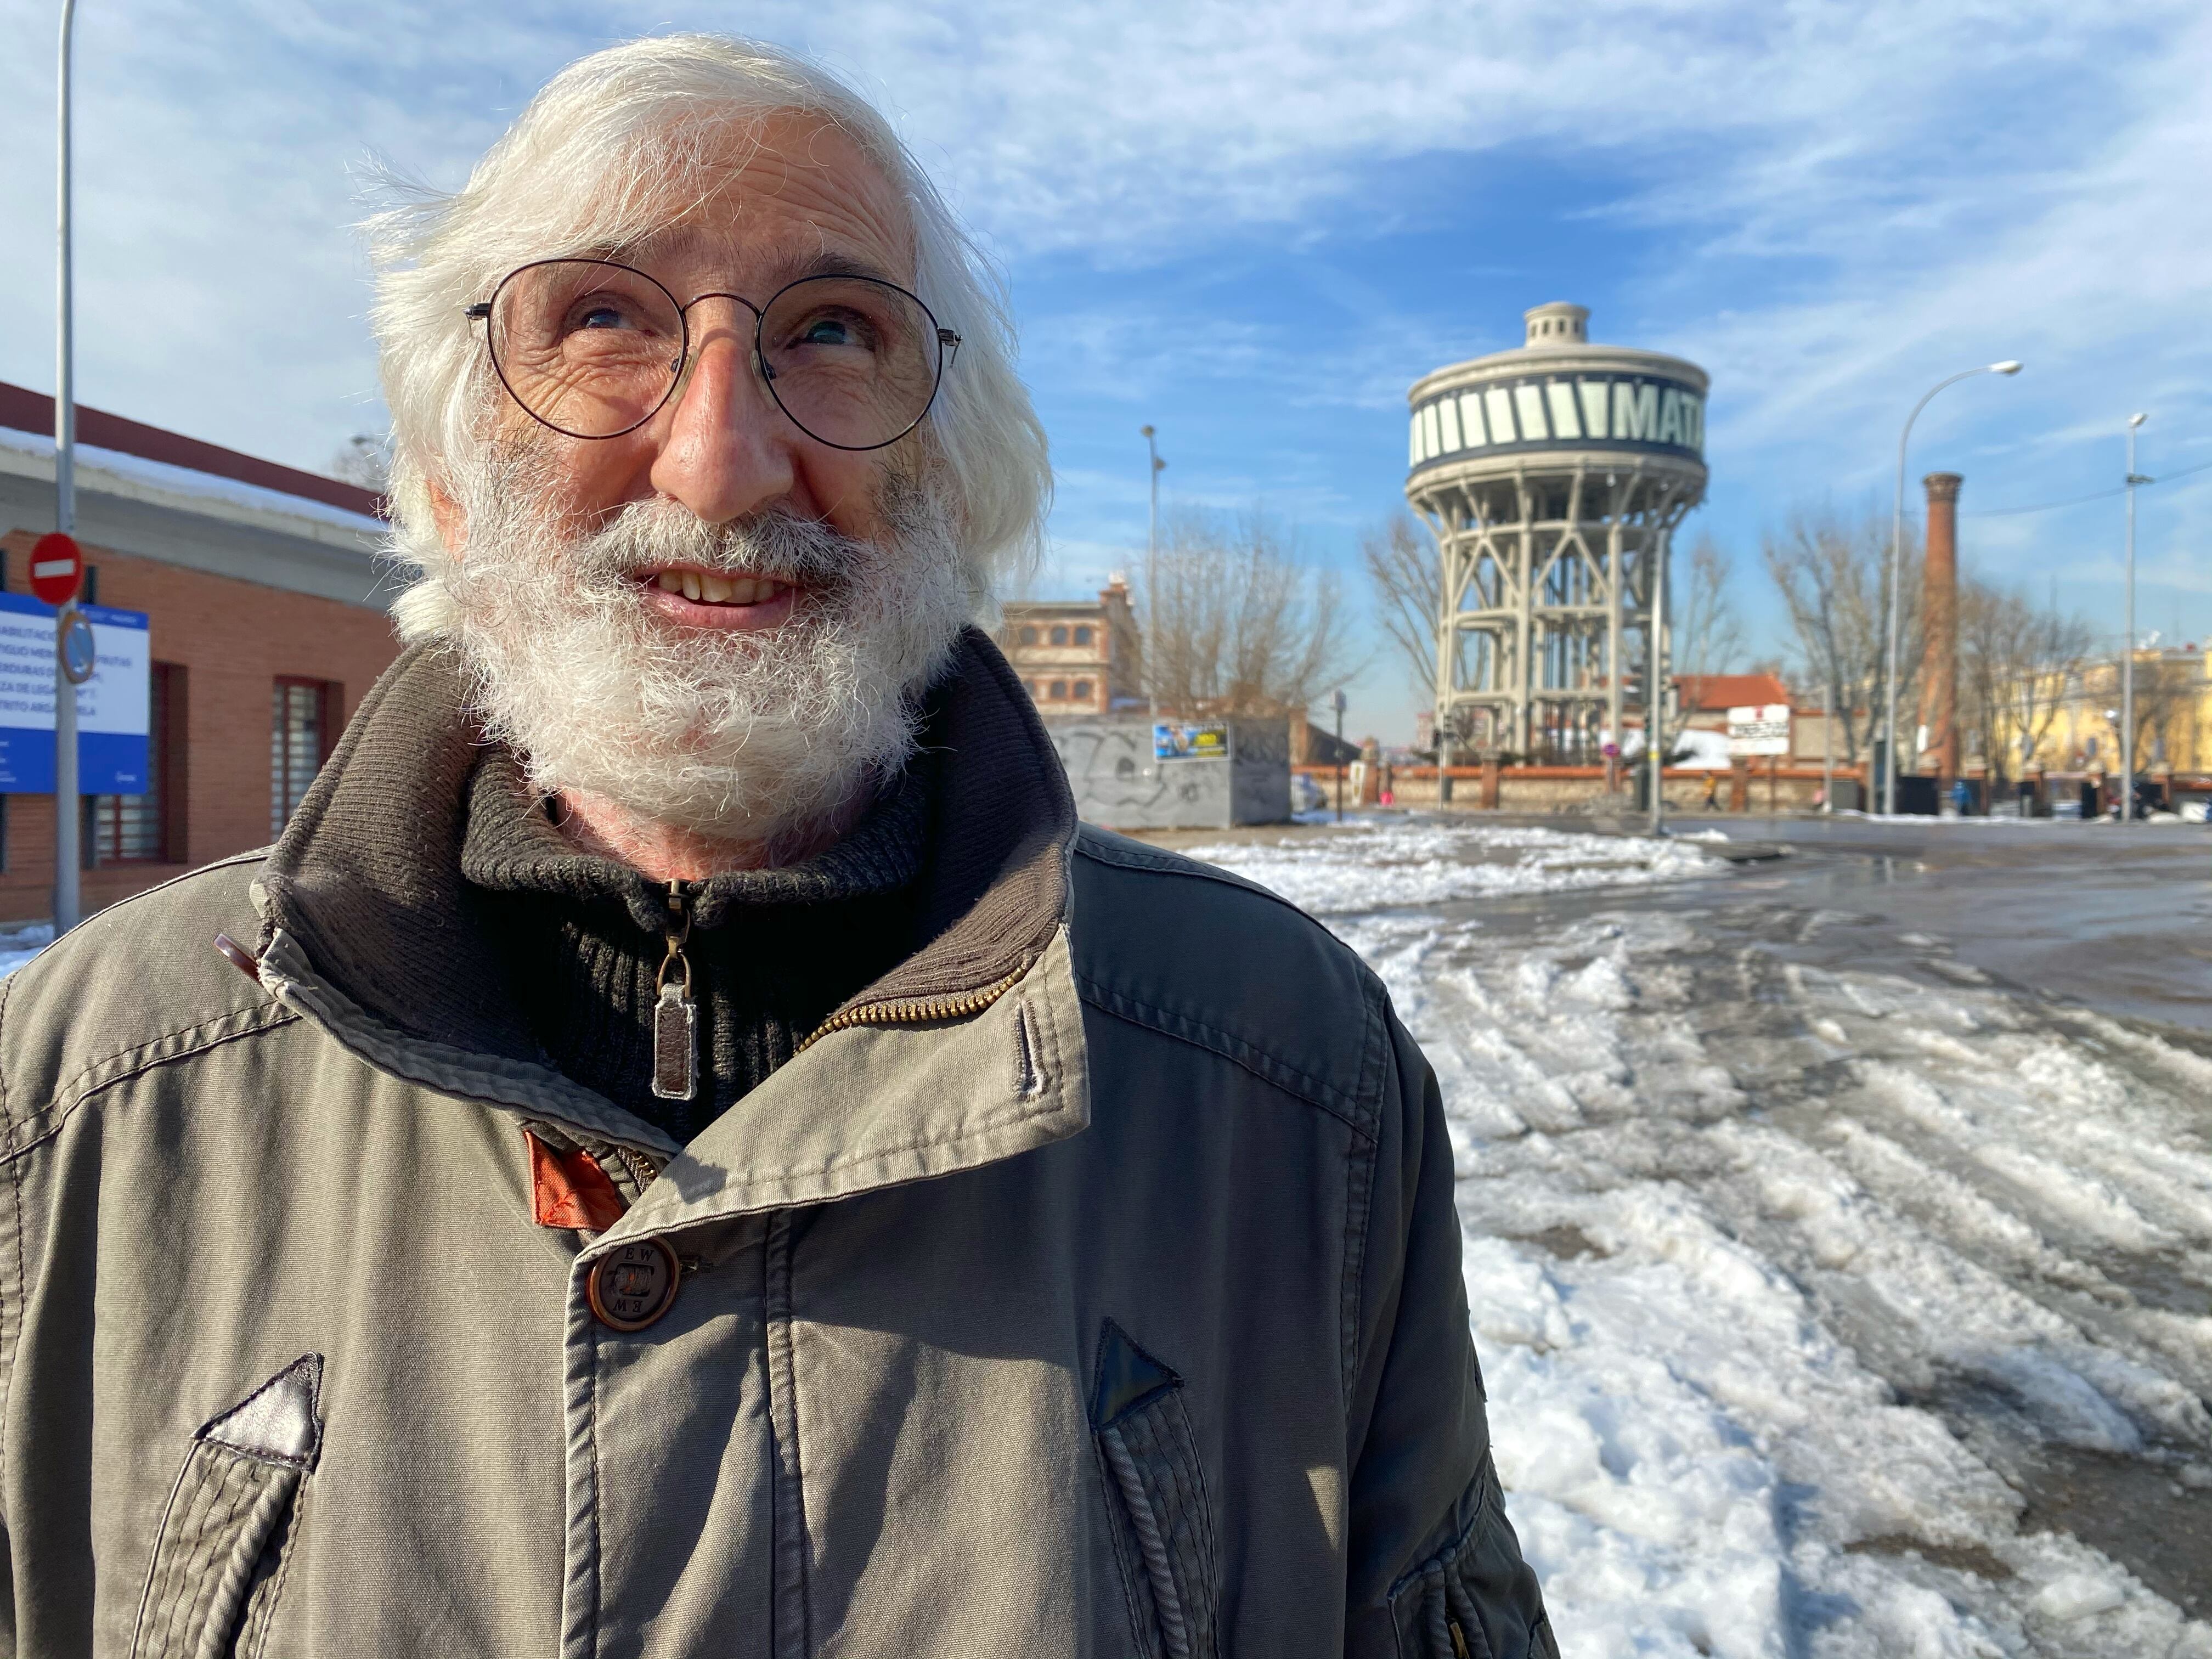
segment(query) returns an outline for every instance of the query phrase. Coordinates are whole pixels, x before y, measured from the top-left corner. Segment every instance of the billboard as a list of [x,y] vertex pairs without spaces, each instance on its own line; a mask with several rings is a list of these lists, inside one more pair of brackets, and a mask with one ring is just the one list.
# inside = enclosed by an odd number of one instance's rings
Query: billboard
[[1728,712],[1728,750],[1730,757],[1786,756],[1790,750],[1790,708],[1787,704],[1731,707]]
[[[80,792],[88,794],[139,794],[149,787],[150,635],[147,614],[93,605],[79,607],[93,627],[98,663],[90,680],[76,688]],[[55,609],[27,596],[0,592],[0,793],[52,793],[54,785]]]
[[1155,760],[1206,759],[1226,759],[1230,752],[1228,730],[1226,723],[1185,724],[1158,722],[1153,727]]

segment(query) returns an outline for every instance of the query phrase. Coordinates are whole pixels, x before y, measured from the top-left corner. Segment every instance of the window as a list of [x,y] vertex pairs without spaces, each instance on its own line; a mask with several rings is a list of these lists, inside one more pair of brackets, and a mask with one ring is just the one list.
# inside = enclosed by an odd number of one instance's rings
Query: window
[[1050,683],[1049,695],[1050,700],[1065,700],[1067,694],[1067,683],[1063,680],[1055,680]]
[[1065,646],[1068,641],[1068,630],[1065,626],[1054,625],[1049,630],[1050,643],[1054,646]]
[[1078,680],[1073,684],[1073,695],[1076,701],[1089,701],[1092,695],[1092,683],[1088,680]]
[[302,800],[323,761],[327,758],[332,741],[332,717],[338,688],[331,683],[279,676],[273,686],[271,836],[280,836],[290,816]]
[[1018,634],[1019,643],[1024,646],[1035,646],[1038,641],[1038,631],[1036,627],[1025,625],[1021,628]]
[[147,790],[137,795],[100,795],[90,798],[88,831],[83,841],[92,865],[184,862],[186,857],[184,822],[185,732],[184,690],[185,670],[179,665],[155,663],[150,665]]
[[1079,647],[1088,647],[1092,643],[1093,635],[1093,629],[1087,625],[1078,625],[1073,631],[1073,643]]

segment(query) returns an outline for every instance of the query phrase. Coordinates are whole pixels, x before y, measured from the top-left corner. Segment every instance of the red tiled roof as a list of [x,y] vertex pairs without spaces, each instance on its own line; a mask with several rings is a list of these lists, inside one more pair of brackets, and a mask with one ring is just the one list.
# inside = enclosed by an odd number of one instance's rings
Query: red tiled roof
[[1685,707],[1696,711],[1723,710],[1735,707],[1790,703],[1789,690],[1778,677],[1770,673],[1676,677],[1675,683]]
[[[80,404],[76,407],[76,434],[82,443],[264,488],[369,516],[384,517],[382,499],[375,492],[334,479],[274,463]],[[49,435],[53,432],[53,398],[0,381],[0,427]]]

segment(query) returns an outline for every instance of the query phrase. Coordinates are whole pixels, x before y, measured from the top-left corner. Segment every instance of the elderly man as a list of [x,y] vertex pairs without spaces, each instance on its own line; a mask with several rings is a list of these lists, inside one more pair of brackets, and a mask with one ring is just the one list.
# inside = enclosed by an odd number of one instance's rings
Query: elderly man
[[377,224],[407,652],[374,690],[282,841],[108,910],[17,975],[0,1007],[0,1485],[14,1650],[50,1655],[1038,1656],[1514,1656],[1556,1650],[1502,1507],[1460,1278],[1452,1152],[1432,1079],[1370,973],[1290,906],[1207,868],[1077,825],[1061,772],[1017,680],[969,619],[1034,544],[1049,475],[999,305],[973,252],[879,116],[822,74],[763,46],[695,36],[637,42],[576,64],[537,98],[459,192]]

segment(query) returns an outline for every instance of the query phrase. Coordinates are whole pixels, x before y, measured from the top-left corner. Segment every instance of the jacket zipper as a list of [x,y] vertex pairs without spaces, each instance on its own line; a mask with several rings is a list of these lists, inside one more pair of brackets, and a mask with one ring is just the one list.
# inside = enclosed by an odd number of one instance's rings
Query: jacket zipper
[[836,1030],[863,1024],[921,1024],[969,1017],[988,1009],[1024,977],[1028,969],[1024,966],[992,985],[955,996],[897,1000],[863,1005],[837,1012],[796,1047],[793,1055],[804,1052],[822,1037]]
[[697,1083],[696,1006],[693,999],[692,969],[686,950],[692,923],[690,900],[680,880],[671,879],[665,900],[669,915],[665,932],[666,952],[656,975],[651,1085],[653,1094],[662,1099],[689,1101],[696,1096]]

